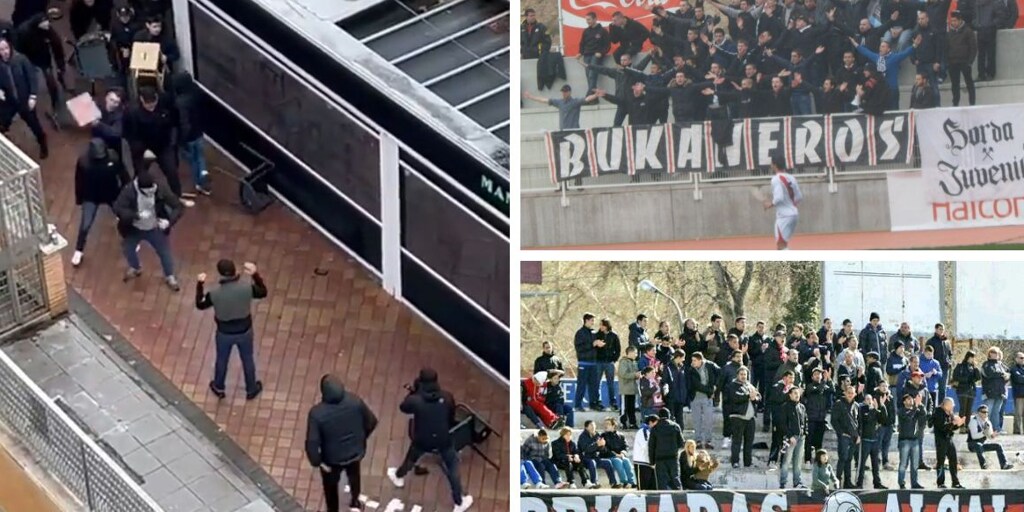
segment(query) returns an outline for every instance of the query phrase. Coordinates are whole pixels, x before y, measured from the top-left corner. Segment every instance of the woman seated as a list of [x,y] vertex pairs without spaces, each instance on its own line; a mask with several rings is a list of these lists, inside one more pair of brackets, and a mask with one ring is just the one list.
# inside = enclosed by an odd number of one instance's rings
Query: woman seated
[[707,490],[712,490],[713,486],[710,483],[710,475],[719,467],[719,461],[709,455],[707,451],[702,450],[697,453],[695,465],[696,471],[692,481],[696,489]]
[[567,480],[569,487],[575,489],[576,485],[574,479],[574,474],[578,474],[583,485],[588,488],[597,487],[591,483],[588,483],[587,470],[584,464],[581,456],[576,444],[572,439],[572,429],[568,427],[563,427],[559,432],[559,437],[556,441],[552,443],[552,459],[556,467],[566,473]]

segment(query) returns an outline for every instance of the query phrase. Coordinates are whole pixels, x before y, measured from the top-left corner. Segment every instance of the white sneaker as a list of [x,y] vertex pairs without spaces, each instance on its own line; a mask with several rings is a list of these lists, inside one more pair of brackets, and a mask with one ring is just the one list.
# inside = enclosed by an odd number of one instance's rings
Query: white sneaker
[[387,476],[396,487],[400,488],[404,487],[404,478],[399,478],[397,475],[397,468],[387,468]]
[[195,205],[195,201],[189,199],[181,198],[180,200],[184,207],[194,207]]
[[464,512],[469,509],[472,504],[473,504],[473,500],[472,496],[466,495],[468,496],[463,496],[461,505],[456,505],[453,510],[455,512]]
[[521,489],[526,490],[530,489],[531,488],[531,484],[527,483],[521,485]]
[[83,257],[83,253],[80,251],[75,251],[73,255],[71,260],[71,264],[75,267],[79,266],[81,263]]
[[569,487],[571,489],[576,489],[578,488],[576,484],[575,483],[571,483]]
[[729,449],[731,446],[731,438],[724,438],[723,441],[722,445],[722,449]]
[[539,489],[546,489],[550,487],[550,486],[542,482],[537,484],[536,483],[536,488]]
[[594,489],[599,487],[599,485],[597,483],[593,482],[586,484],[585,488],[588,489]]

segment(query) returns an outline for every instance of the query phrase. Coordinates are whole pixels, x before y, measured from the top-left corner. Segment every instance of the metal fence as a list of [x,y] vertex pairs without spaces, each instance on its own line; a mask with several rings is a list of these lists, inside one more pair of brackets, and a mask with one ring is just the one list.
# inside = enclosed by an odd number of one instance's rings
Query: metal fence
[[50,237],[46,217],[40,170],[38,165],[5,137],[0,136],[0,333],[4,333],[30,322],[47,313],[47,302],[40,244],[48,243]]
[[144,492],[114,460],[105,452],[70,418],[4,353],[0,351],[0,421],[18,440],[24,444],[45,468],[91,511],[104,512],[162,512],[160,506]]

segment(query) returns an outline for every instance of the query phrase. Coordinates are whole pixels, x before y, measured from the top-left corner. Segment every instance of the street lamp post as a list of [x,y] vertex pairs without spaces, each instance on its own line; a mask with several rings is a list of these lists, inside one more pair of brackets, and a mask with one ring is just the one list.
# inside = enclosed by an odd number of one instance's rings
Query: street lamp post
[[658,294],[670,300],[677,312],[680,332],[683,331],[685,319],[681,307],[676,299],[668,295],[661,290],[651,281],[646,278],[638,283],[638,288],[643,291]]

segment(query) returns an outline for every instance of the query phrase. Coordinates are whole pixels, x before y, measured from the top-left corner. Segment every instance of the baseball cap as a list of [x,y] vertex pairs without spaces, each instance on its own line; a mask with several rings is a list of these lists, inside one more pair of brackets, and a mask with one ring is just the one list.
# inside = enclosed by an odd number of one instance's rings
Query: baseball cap
[[572,89],[570,85],[568,84],[566,84],[562,86],[560,90],[563,92],[570,92]]

